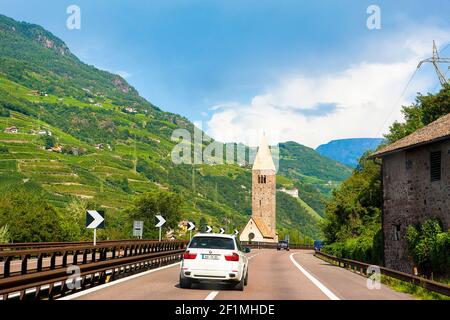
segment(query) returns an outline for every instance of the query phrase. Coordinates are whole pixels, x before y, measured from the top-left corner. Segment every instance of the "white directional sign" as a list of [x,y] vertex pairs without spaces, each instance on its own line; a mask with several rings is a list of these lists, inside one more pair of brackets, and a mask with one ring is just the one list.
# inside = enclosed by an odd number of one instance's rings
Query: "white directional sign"
[[163,226],[165,224],[166,220],[161,215],[157,215],[155,216],[158,220],[158,221],[155,226],[155,227],[159,228]]
[[234,231],[235,235],[238,235],[239,233],[239,232],[236,228]]
[[221,227],[220,228],[220,234],[223,234],[225,231],[225,229]]
[[212,231],[212,227],[208,225],[206,226],[207,228],[206,232],[209,233]]
[[141,238],[143,234],[143,230],[144,222],[142,221],[134,221],[133,226],[133,236]]
[[102,211],[99,212],[95,210],[86,210],[86,228],[93,229],[101,228],[105,228],[104,217],[104,212]]
[[188,229],[186,230],[191,231],[195,229],[195,224],[189,221],[188,222]]

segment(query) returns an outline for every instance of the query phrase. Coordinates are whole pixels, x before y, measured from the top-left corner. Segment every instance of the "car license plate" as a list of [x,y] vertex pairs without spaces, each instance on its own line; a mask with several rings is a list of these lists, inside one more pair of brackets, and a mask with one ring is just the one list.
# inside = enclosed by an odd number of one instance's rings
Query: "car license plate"
[[203,259],[214,260],[219,260],[219,255],[209,254],[203,254]]

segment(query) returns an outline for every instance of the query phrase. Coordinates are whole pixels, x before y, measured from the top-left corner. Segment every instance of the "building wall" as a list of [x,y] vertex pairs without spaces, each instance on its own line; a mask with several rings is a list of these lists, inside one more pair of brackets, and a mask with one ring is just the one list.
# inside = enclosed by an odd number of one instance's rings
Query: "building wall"
[[[430,218],[440,218],[446,231],[450,226],[450,140],[444,142],[432,144],[386,156],[383,159],[383,221],[384,243],[385,265],[390,268],[410,273],[413,267],[413,263],[408,255],[405,237],[407,226],[421,223]],[[432,182],[430,175],[430,152],[442,150],[441,175],[441,180]],[[397,235],[400,240],[395,240]]]
[[246,226],[245,227],[242,231],[240,235],[240,241],[250,241],[249,237],[250,233],[254,233],[254,239],[253,237],[252,242],[266,242],[266,239],[264,239],[261,233],[255,224],[253,220],[250,219]]
[[[276,231],[276,176],[274,171],[270,170],[252,170],[252,216],[257,217],[262,217],[263,220],[273,236],[275,237]],[[266,178],[265,184],[258,181],[258,176],[265,176]]]

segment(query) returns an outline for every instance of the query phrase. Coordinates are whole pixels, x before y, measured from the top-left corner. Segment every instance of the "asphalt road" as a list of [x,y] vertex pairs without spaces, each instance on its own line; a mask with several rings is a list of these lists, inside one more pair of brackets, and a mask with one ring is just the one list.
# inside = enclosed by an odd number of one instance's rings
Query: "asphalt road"
[[206,299],[255,300],[269,299],[282,300],[302,300],[355,299],[374,300],[381,299],[392,300],[413,299],[410,295],[397,292],[383,285],[378,289],[368,289],[366,284],[367,279],[357,274],[330,264],[313,256],[313,252],[304,250],[278,251],[270,250],[253,250],[249,255],[249,283],[243,292],[234,290],[225,284],[194,284],[193,289],[182,289],[178,287],[179,269],[179,264],[168,266],[112,282],[67,297],[64,299],[101,300],[202,300]]

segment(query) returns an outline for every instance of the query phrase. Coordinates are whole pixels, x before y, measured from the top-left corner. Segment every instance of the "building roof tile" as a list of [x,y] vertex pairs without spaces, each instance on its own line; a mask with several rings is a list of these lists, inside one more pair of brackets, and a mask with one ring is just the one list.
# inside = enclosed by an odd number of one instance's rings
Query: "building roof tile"
[[382,157],[389,154],[400,151],[439,141],[441,140],[450,139],[450,113],[423,127],[417,130],[411,134],[380,149],[374,153],[370,155],[370,158]]

